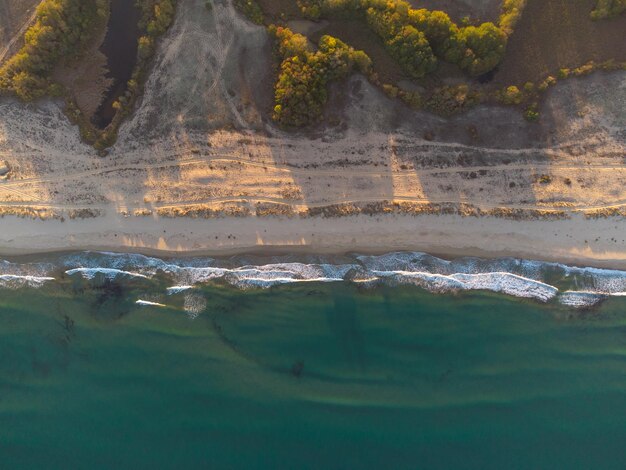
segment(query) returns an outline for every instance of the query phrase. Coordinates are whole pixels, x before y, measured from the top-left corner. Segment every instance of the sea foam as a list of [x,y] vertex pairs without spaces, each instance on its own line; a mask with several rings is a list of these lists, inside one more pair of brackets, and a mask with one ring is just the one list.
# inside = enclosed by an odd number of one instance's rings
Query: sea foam
[[101,252],[82,252],[62,256],[54,261],[22,264],[0,261],[0,287],[39,286],[54,279],[54,273],[61,267],[68,276],[78,275],[89,281],[100,277],[121,282],[125,279],[151,279],[162,275],[171,283],[166,294],[174,295],[186,292],[198,285],[219,280],[241,289],[258,288],[269,288],[275,285],[310,282],[354,282],[363,285],[414,285],[435,293],[478,290],[489,291],[546,302],[554,300],[569,307],[586,308],[597,304],[611,296],[625,295],[626,289],[626,271],[569,266],[562,264],[512,258],[486,259],[469,257],[447,260],[419,252],[395,252],[382,255],[356,255],[344,256],[341,263],[334,263],[331,259],[320,256],[281,256],[265,257],[243,256],[226,259],[200,258],[162,259],[136,254]]

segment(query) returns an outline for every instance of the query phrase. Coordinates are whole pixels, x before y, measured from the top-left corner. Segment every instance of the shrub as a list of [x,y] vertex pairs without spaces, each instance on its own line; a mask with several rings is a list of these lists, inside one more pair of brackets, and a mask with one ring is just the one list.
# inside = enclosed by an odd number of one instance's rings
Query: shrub
[[597,20],[609,18],[616,16],[626,11],[626,0],[598,0],[597,4],[595,8],[590,15],[593,20]]
[[538,108],[537,103],[533,103],[526,109],[524,113],[524,117],[527,121],[531,122],[535,122],[539,119],[540,115]]
[[263,12],[258,4],[255,0],[235,0],[234,3],[235,8],[238,10],[252,22],[259,25],[263,24],[264,20]]
[[322,14],[322,0],[297,0],[297,4],[302,14],[307,18],[314,20],[319,20]]
[[565,79],[569,77],[570,73],[570,69],[568,68],[562,68],[558,71],[557,76],[560,79]]
[[413,92],[402,90],[400,90],[399,93],[400,98],[410,107],[416,110],[421,109],[423,105],[422,97],[419,92]]
[[385,94],[389,97],[393,99],[397,98],[399,93],[399,89],[395,86],[390,84],[384,84],[383,86],[383,90]]
[[552,182],[552,180],[551,176],[546,174],[541,174],[537,179],[538,182],[542,184],[548,184]]
[[454,86],[445,86],[437,89],[430,95],[425,104],[427,108],[431,111],[444,116],[450,116],[476,105],[481,102],[481,95],[477,92],[471,89],[465,84]]
[[521,103],[523,99],[523,94],[517,86],[510,86],[497,93],[497,97],[503,104],[512,105],[516,105]]
[[504,0],[501,14],[499,18],[499,26],[502,31],[509,36],[511,35],[516,25],[520,18],[526,4],[526,0]]
[[542,92],[546,91],[549,87],[554,85],[558,82],[556,78],[552,76],[549,76],[541,82],[538,87],[538,91]]

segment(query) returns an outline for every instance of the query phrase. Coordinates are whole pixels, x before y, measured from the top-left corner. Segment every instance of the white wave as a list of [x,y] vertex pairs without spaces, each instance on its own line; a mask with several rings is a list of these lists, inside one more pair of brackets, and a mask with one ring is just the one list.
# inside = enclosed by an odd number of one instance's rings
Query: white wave
[[298,263],[284,263],[280,264],[271,264],[260,266],[247,266],[231,270],[223,277],[226,281],[238,287],[254,287],[267,288],[275,285],[292,283],[307,282],[334,282],[343,281],[347,273],[356,266],[352,265],[308,264]]
[[533,298],[545,302],[549,301],[559,293],[557,288],[545,283],[506,272],[482,273],[473,274],[457,273],[447,275],[424,272],[392,271],[373,271],[374,275],[384,278],[391,279],[399,283],[410,283],[434,292],[444,292],[458,290],[486,290],[524,298]]
[[276,285],[296,283],[315,282],[341,282],[343,279],[323,278],[304,279],[284,278],[277,277],[277,278],[268,279],[249,277],[238,278],[234,277],[228,281],[233,285],[240,288],[254,287],[261,288],[268,288]]
[[109,268],[98,267],[94,268],[79,268],[71,269],[64,272],[68,275],[80,274],[83,278],[91,280],[95,278],[99,274],[103,275],[109,279],[114,279],[119,276],[124,276],[148,279],[149,277],[143,274],[134,272],[125,271],[117,269]]
[[167,307],[167,305],[161,303],[143,300],[140,299],[135,302],[137,305],[144,306]]
[[181,267],[173,265],[169,265],[164,271],[173,276],[177,283],[187,285],[192,285],[201,283],[205,283],[212,280],[222,278],[229,270],[224,268],[210,267]]
[[598,304],[608,297],[605,295],[594,292],[580,291],[565,291],[559,295],[558,299],[561,304],[574,308],[588,308]]
[[[253,257],[242,257],[221,261],[209,258],[171,259],[164,260],[137,254],[101,252],[85,252],[62,256],[59,261],[68,275],[79,274],[89,280],[100,274],[110,279],[120,276],[148,279],[164,274],[170,281],[172,287],[167,288],[167,295],[177,294],[191,289],[196,285],[219,279],[239,288],[266,288],[281,284],[312,282],[329,282],[348,281],[368,286],[378,283],[418,285],[432,292],[447,292],[457,290],[486,290],[524,298],[531,298],[546,302],[558,296],[558,301],[566,306],[587,305],[599,298],[626,295],[626,271],[567,266],[562,264],[510,258],[488,259],[469,257],[447,260],[419,252],[396,252],[377,256],[365,255],[351,255],[353,263],[337,264],[320,262],[320,257],[308,257],[312,262],[293,262],[294,256],[274,257],[266,264]],[[52,261],[20,264],[0,260],[0,288],[6,284],[41,285],[40,279],[52,280],[47,277],[57,269]],[[546,282],[547,278],[554,281],[565,288],[563,292]],[[18,281],[22,278],[32,281]]]
[[626,291],[626,271],[586,267],[573,267],[564,265],[560,265],[566,275],[573,278],[580,290],[586,290],[606,294],[614,294]]
[[140,270],[149,269],[154,270],[169,265],[165,261],[158,258],[154,258],[139,254],[129,253],[97,252],[91,252],[87,252],[79,253],[66,256],[63,260],[64,265],[71,268],[75,267],[94,268],[106,268],[122,270],[133,269]]
[[51,277],[51,273],[55,270],[55,264],[47,262],[23,263],[15,263],[5,260],[0,260],[0,275],[11,275],[25,277],[30,276],[34,278],[38,278]]
[[349,270],[355,267],[355,265],[345,265],[290,263],[281,263],[256,266],[244,266],[236,268],[208,267],[181,267],[170,265],[167,270],[182,284],[189,286],[217,279],[222,279],[231,284],[240,287],[269,287],[273,285],[295,282],[307,282],[316,281],[321,282],[342,281]]
[[181,286],[175,286],[169,287],[165,290],[167,290],[167,295],[172,295],[180,293],[186,291],[190,289],[193,289],[193,286],[187,285],[183,285]]
[[16,289],[22,287],[40,287],[47,282],[55,280],[55,277],[25,275],[1,274],[0,277],[0,287],[5,288],[12,289]]

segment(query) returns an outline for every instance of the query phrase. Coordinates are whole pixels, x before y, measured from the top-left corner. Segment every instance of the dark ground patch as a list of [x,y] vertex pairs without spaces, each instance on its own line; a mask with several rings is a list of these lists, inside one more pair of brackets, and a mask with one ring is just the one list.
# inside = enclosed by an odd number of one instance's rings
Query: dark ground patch
[[510,40],[505,57],[494,77],[493,83],[501,87],[530,81],[538,82],[550,74],[554,74],[561,68],[573,68],[581,66],[591,60],[598,62],[614,59],[618,61],[626,61],[626,15],[609,20],[592,21],[589,15],[597,0],[528,0],[527,7]]
[[295,0],[257,0],[257,2],[269,22],[274,22],[281,19],[286,19],[301,18],[302,15],[298,6]]
[[363,21],[355,19],[355,20],[334,19],[329,21],[328,25],[310,38],[317,43],[322,35],[330,35],[338,38],[355,49],[364,51],[372,60],[374,69],[378,74],[382,83],[395,83],[406,78],[406,76],[398,63],[393,60],[387,52],[382,42],[369,28]]
[[[454,21],[458,23],[465,17],[469,18],[473,21],[497,21],[500,12],[501,0],[484,0],[481,2],[476,1],[472,2],[465,2],[457,0],[407,0],[415,9],[425,8],[431,10],[438,10],[445,11],[450,17]],[[473,7],[470,5],[471,3],[478,4]]]

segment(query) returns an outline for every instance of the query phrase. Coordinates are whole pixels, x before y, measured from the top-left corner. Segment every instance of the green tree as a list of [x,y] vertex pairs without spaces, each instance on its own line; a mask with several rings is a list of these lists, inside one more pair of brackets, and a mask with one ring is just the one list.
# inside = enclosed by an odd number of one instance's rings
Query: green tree
[[437,62],[428,41],[423,33],[419,31],[412,26],[405,26],[400,30],[398,34],[386,43],[388,49],[391,55],[409,74],[412,78],[420,78],[431,72],[436,68]]
[[25,33],[23,46],[18,53],[6,62],[0,69],[0,90],[13,93],[25,100],[33,100],[46,94],[52,85],[51,76],[53,69],[62,58],[76,54],[84,43],[92,37],[95,23],[105,15],[107,4],[105,0],[43,0],[37,8],[34,23]]
[[459,62],[460,67],[475,76],[480,75],[490,71],[498,65],[502,59],[505,53],[507,41],[507,35],[492,23],[484,23],[477,27],[473,26],[462,28],[459,32],[459,39],[465,44],[467,48],[464,55]]

